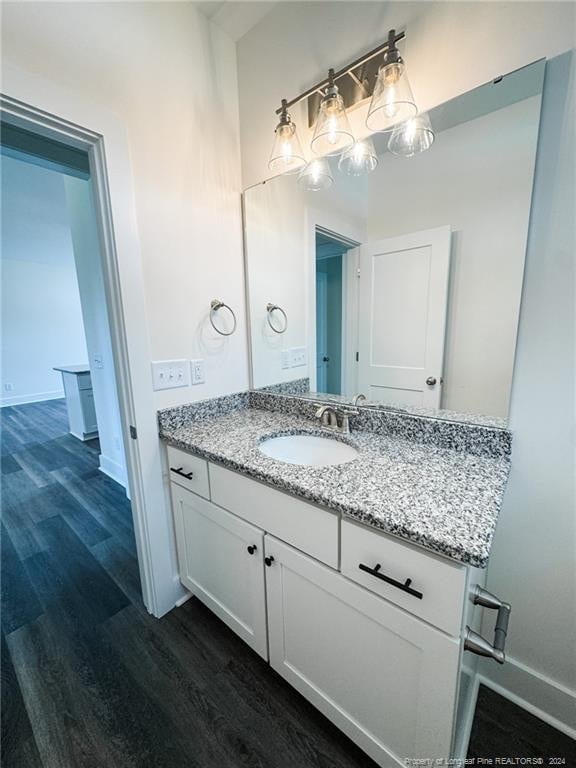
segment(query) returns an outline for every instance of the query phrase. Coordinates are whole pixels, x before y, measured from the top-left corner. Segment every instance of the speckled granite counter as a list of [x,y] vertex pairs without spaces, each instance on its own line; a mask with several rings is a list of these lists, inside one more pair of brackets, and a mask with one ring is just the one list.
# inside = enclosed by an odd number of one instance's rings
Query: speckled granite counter
[[340,512],[344,516],[402,538],[453,559],[479,567],[487,566],[493,536],[510,466],[509,451],[495,451],[495,455],[485,455],[418,441],[412,438],[357,430],[339,438],[360,450],[360,458],[345,464],[323,467],[293,465],[266,457],[258,448],[260,441],[276,435],[302,433],[329,435],[320,431],[310,419],[289,413],[254,407],[254,400],[248,392],[159,412],[160,437],[169,443],[305,499]]

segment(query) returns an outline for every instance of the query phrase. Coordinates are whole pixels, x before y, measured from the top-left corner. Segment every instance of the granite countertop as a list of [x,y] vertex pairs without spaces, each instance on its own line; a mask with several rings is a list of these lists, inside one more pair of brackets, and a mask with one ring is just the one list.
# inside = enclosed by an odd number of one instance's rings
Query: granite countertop
[[[357,431],[345,436],[336,436],[320,430],[308,419],[295,415],[252,407],[240,401],[238,407],[226,413],[199,413],[195,419],[186,418],[181,407],[160,412],[160,437],[169,443],[266,483],[301,498],[337,511],[346,517],[396,536],[458,561],[481,567],[486,567],[510,466],[509,456],[488,456],[422,443],[400,437]],[[308,433],[343,440],[361,451],[358,459],[345,464],[319,467],[288,464],[265,456],[257,446],[262,441],[274,435]]]

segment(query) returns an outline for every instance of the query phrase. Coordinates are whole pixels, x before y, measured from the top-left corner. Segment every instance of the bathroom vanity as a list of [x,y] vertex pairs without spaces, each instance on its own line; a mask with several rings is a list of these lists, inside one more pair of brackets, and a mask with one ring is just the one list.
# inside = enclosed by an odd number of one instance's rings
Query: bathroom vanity
[[[445,423],[432,425],[424,418],[359,408],[348,435],[320,428],[316,405],[307,400],[253,392],[159,412],[160,434],[167,444],[166,454],[181,582],[288,681],[381,766],[405,765],[406,758],[464,756],[473,709],[474,656],[464,649],[479,629],[480,612],[474,608],[474,590],[481,585],[509,467],[510,433],[503,429]],[[266,442],[294,435],[300,443],[310,437],[342,442],[353,451],[345,463],[332,464],[312,452],[304,465],[267,456]]]
[[510,605],[484,589],[486,569],[510,466],[511,434],[506,426],[515,352],[544,69],[542,60],[491,81],[436,108],[428,116],[437,139],[414,156],[397,157],[392,138],[382,131],[370,136],[370,165],[361,176],[351,172],[344,155],[322,157],[323,183],[312,184],[306,169],[297,177],[282,173],[242,193],[251,391],[159,412],[160,435],[167,444],[166,473],[171,492],[180,581],[381,766],[406,765],[406,760],[465,758],[474,711],[479,656],[492,665],[504,663]]

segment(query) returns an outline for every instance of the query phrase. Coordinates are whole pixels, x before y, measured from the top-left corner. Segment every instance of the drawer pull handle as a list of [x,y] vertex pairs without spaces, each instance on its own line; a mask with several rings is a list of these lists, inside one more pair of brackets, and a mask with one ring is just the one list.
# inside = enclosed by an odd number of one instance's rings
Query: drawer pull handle
[[372,575],[401,590],[406,592],[419,599],[423,599],[423,593],[416,590],[411,587],[412,580],[409,578],[403,583],[396,580],[380,572],[381,566],[379,563],[372,568],[360,562],[359,569]]
[[266,566],[270,567],[274,561],[274,557],[272,556],[269,556],[265,557],[265,562]]
[[255,545],[249,545],[247,546],[247,550],[251,556],[252,555],[257,551],[257,546]]
[[191,471],[187,473],[183,471],[183,467],[176,468],[172,467],[170,467],[170,471],[189,480],[193,479],[194,473]]

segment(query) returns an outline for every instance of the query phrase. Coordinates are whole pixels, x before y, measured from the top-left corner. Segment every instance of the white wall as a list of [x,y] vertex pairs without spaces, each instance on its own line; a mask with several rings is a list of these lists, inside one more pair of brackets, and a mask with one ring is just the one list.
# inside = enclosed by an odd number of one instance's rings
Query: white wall
[[[290,99],[325,76],[330,66],[337,69],[385,40],[389,28],[407,29],[407,38],[402,45],[415,98],[421,110],[427,110],[492,79],[545,56],[552,56],[571,48],[574,40],[574,3],[556,2],[328,2],[281,2],[255,27],[239,41],[238,46],[243,184],[248,186],[270,176],[267,166],[276,118],[274,112],[283,97]],[[306,136],[307,116],[298,108],[293,110],[304,147],[310,144]],[[350,117],[359,134],[363,130],[366,105]]]
[[[320,226],[356,241],[364,241],[366,229],[365,221],[366,185],[362,179],[343,189],[336,183],[328,190],[320,192],[306,192],[299,187],[295,176],[284,176],[247,190],[245,196],[246,248],[248,256],[248,287],[250,303],[251,349],[254,387],[261,387],[310,376],[314,387],[316,371],[315,310],[316,259],[315,228]],[[285,333],[277,334],[268,326],[265,309],[268,302],[279,304],[288,314],[288,327]],[[307,366],[282,369],[282,350],[303,346],[307,348]],[[353,202],[348,194],[350,190],[357,193]]]
[[399,158],[385,152],[378,167],[369,177],[368,239],[374,240],[446,225],[452,226],[451,268],[444,369],[444,382],[441,407],[449,410],[500,417],[508,416],[530,207],[540,108],[540,96],[530,98],[439,133],[431,150],[411,159]]
[[[188,3],[7,3],[3,7],[3,61],[40,74],[114,112],[127,127],[130,144],[145,287],[152,360],[204,357],[206,361],[206,384],[191,388],[168,390],[155,394],[156,406],[161,407],[241,389],[248,385],[242,273],[237,83],[234,44]],[[239,319],[239,331],[226,341],[216,335],[207,323],[210,300],[217,297],[233,306]],[[4,82],[4,90],[10,93],[10,82]]]
[[[514,378],[510,419],[514,437],[512,469],[488,571],[488,588],[512,603],[512,610],[508,643],[509,660],[501,670],[486,663],[483,671],[495,682],[573,729],[572,736],[576,738],[576,506],[574,482],[575,390],[575,209],[576,162],[574,126],[576,122],[574,54],[553,59],[547,66],[542,107],[542,116]],[[484,630],[487,637],[493,628],[493,616],[486,619]]]
[[88,359],[78,286],[66,206],[63,175],[14,158],[1,156],[2,225],[1,229],[2,265],[2,384],[0,405],[7,405],[64,397],[61,374],[53,370],[54,366],[86,363]]
[[101,470],[123,485],[127,487],[126,465],[111,340],[111,333],[106,308],[106,301],[96,215],[90,181],[68,175],[64,180],[65,196],[81,300],[98,429],[100,452],[99,460]]
[[[146,519],[136,530],[140,553],[146,553],[156,579],[141,571],[147,590],[148,604],[161,615],[184,593],[178,581],[166,478],[162,479],[161,446],[157,437],[156,408],[243,389],[248,386],[240,205],[240,158],[235,44],[188,3],[7,3],[3,5],[2,88],[5,93],[103,134],[110,175],[110,191],[118,253],[120,283],[123,295],[138,440],[136,450],[144,486],[138,497]],[[149,360],[202,357],[206,360],[206,384],[153,393]],[[208,308],[212,298],[220,298],[234,306],[239,320],[238,332],[227,339],[217,336],[208,326]]]
[[[308,249],[306,234],[306,213],[304,196],[297,190],[295,177],[274,181],[247,191],[245,198],[246,246],[248,257],[248,287],[250,303],[251,347],[253,386],[260,387],[292,380],[308,375],[308,366],[282,369],[282,350],[306,345],[306,316],[307,300],[303,276],[306,272]],[[284,309],[288,318],[287,330],[281,334],[276,333],[268,326],[266,308],[269,302],[277,304]],[[275,312],[273,322],[281,322],[282,318]]]

